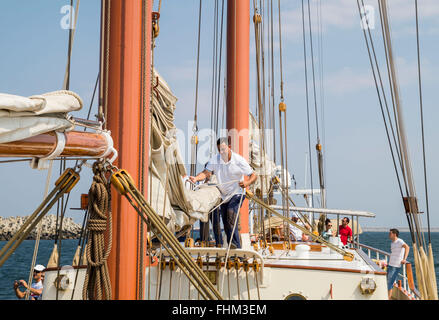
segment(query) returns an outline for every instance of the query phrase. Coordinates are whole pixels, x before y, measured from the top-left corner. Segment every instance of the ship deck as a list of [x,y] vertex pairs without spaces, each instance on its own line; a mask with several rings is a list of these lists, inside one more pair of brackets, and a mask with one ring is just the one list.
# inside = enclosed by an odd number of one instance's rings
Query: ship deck
[[[367,274],[371,273],[385,275],[386,273],[360,249],[353,248],[346,250],[354,255],[353,261],[346,261],[341,254],[323,245],[316,243],[311,243],[297,242],[291,244],[292,250],[282,249],[275,249],[282,246],[284,243],[273,243],[274,250],[270,251],[268,248],[260,249],[256,252],[253,248],[247,249],[233,249],[229,251],[228,257],[232,259],[237,256],[241,258],[249,258],[251,263],[254,258],[258,259],[263,268],[283,268],[306,269],[362,273]],[[195,259],[201,255],[204,264],[213,265],[217,255],[225,258],[227,254],[227,248],[201,247],[186,248]],[[310,250],[306,252],[302,252],[295,250],[297,245],[305,245],[309,246]]]

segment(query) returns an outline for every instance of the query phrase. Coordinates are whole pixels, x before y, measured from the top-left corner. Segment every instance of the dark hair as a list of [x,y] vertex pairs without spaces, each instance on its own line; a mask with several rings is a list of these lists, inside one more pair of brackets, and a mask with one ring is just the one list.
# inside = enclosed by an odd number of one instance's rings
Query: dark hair
[[342,218],[347,220],[347,223],[351,222],[349,221],[351,220],[347,217]]
[[328,217],[325,221],[325,225],[329,225],[327,224],[331,223],[331,221]]
[[399,236],[399,230],[394,228],[390,229],[390,232],[394,233],[398,238]]
[[231,138],[229,137],[222,137],[218,139],[217,142],[217,146],[218,146],[222,144],[231,145]]

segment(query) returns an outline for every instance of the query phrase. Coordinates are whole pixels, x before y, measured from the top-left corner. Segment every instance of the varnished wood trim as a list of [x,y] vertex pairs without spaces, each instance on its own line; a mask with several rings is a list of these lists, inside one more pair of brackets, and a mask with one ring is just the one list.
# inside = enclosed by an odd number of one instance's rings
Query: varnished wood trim
[[308,270],[327,271],[343,272],[356,273],[375,274],[380,275],[384,275],[388,274],[386,272],[368,271],[353,269],[332,268],[326,267],[301,266],[299,265],[284,265],[268,264],[264,264],[264,268],[268,267],[271,268],[275,268],[304,269]]
[[[45,272],[52,271],[57,271],[63,269],[60,267],[61,268],[53,267],[49,267],[51,268],[47,268],[43,271]],[[77,269],[87,269],[87,265],[82,265],[80,266],[72,266],[72,268],[76,270]]]
[[[6,143],[0,143],[0,157],[43,157],[49,155],[53,151],[56,146],[57,139],[55,133],[48,133],[17,141]],[[72,131],[66,133],[66,144],[61,156],[67,157],[82,156],[97,157],[105,153],[107,149],[107,142],[104,136],[96,133]]]

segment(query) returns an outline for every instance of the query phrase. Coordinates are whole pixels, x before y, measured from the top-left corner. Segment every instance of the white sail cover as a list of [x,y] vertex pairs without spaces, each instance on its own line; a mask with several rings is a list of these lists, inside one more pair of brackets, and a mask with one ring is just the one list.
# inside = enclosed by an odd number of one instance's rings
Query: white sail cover
[[28,97],[24,97],[10,94],[0,93],[0,143],[4,143],[21,140],[52,131],[62,131],[71,130],[75,127],[72,122],[66,119],[66,115],[68,112],[80,110],[83,105],[81,98],[73,92],[64,90],[58,91]]
[[195,191],[191,190],[186,182],[187,175],[176,136],[176,128],[174,124],[174,112],[177,99],[172,93],[168,85],[154,69],[154,80],[158,79],[153,91],[151,109],[151,137],[149,191],[148,197],[152,206],[158,214],[164,216],[170,229],[176,231],[199,220],[207,222],[209,213],[221,200],[220,191],[214,186],[201,188]]

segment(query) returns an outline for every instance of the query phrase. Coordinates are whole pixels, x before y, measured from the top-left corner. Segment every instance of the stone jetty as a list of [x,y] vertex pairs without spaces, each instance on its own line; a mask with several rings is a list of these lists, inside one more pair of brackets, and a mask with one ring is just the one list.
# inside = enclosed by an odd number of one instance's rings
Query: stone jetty
[[[24,223],[28,217],[15,216],[17,217],[0,217],[0,241],[6,241],[13,237],[14,235],[20,228]],[[55,239],[57,230],[56,225],[56,215],[47,215],[42,219],[42,223],[41,240],[50,240]],[[73,219],[66,216],[63,220],[63,226],[62,239],[74,239],[79,238],[81,231],[81,226],[73,221]],[[27,238],[28,240],[32,240],[36,239],[37,235],[37,228],[34,228]]]

